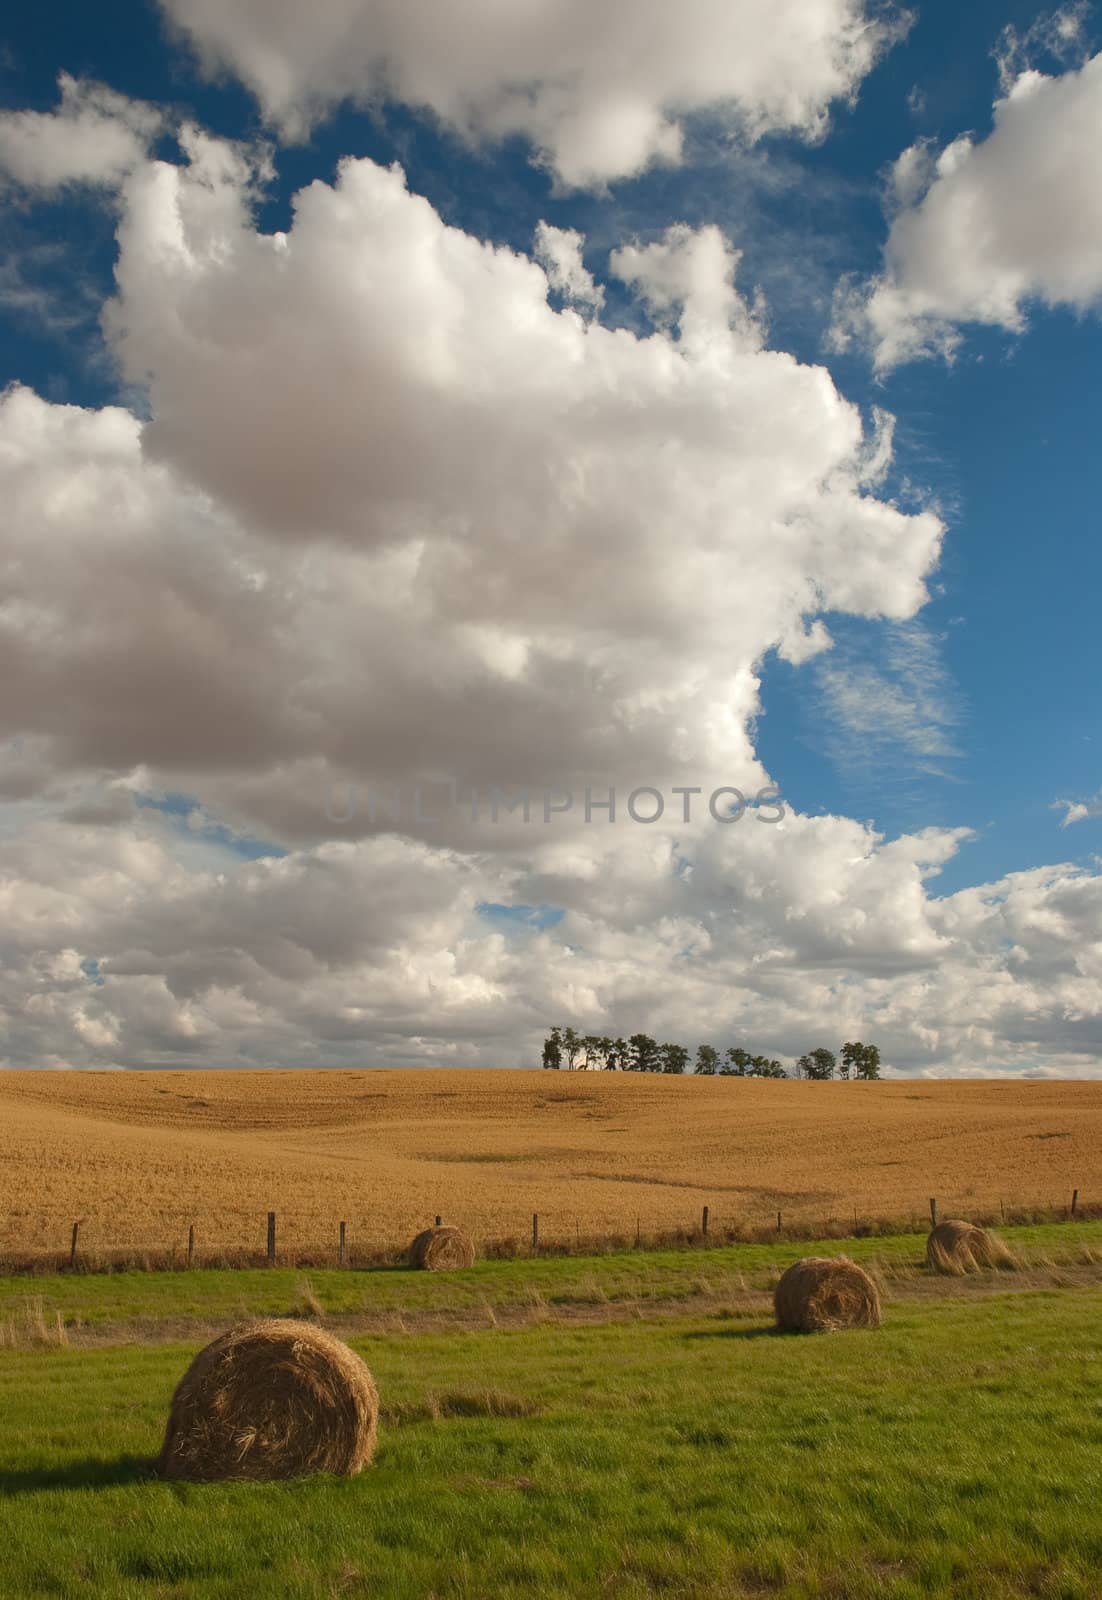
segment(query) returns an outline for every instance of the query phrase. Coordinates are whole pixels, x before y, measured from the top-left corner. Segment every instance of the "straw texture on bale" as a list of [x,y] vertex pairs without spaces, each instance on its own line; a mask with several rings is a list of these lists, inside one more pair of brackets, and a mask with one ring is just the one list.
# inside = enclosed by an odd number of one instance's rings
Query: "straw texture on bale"
[[206,1346],[195,1358],[176,1388],[157,1470],[166,1478],[200,1481],[284,1479],[319,1472],[352,1477],[374,1457],[379,1398],[371,1374],[360,1358],[339,1339],[309,1323],[272,1319],[239,1324]]
[[881,1325],[881,1310],[877,1285],[864,1270],[845,1255],[831,1258],[808,1257],[795,1263],[784,1272],[774,1292],[774,1306],[777,1323],[781,1330],[795,1332],[820,1332],[846,1328],[875,1328]]
[[935,1226],[928,1235],[926,1253],[928,1266],[941,1273],[956,1276],[982,1269],[1013,1265],[1013,1258],[1009,1249],[997,1235],[969,1222],[958,1219],[946,1219]]
[[455,1227],[441,1226],[428,1229],[417,1235],[410,1245],[409,1254],[410,1265],[416,1268],[428,1270],[445,1270],[469,1267],[474,1263],[475,1253],[473,1243],[463,1231]]

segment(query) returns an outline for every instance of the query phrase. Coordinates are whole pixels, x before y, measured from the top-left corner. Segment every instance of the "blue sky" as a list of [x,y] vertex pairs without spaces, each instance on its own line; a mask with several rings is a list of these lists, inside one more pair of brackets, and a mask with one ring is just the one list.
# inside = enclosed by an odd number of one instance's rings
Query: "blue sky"
[[[426,198],[438,223],[529,257],[538,224],[581,234],[584,265],[604,297],[592,325],[624,330],[640,341],[681,339],[681,324],[665,317],[656,264],[675,224],[687,224],[695,239],[717,226],[739,255],[735,287],[765,325],[768,350],[788,353],[801,368],[825,367],[843,399],[858,406],[869,435],[881,411],[894,418],[893,455],[885,476],[865,492],[904,514],[912,531],[923,513],[935,512],[945,525],[939,560],[926,579],[930,599],[889,621],[875,614],[878,605],[823,604],[817,611],[833,646],[792,663],[778,629],[741,637],[754,610],[732,612],[730,662],[760,678],[760,712],[746,721],[752,755],[803,818],[848,820],[887,840],[971,829],[971,841],[935,849],[922,869],[928,901],[1065,861],[1092,880],[1097,867],[1102,808],[1089,803],[1102,791],[1095,689],[1102,650],[1095,612],[1102,587],[1102,547],[1096,533],[1102,469],[1095,441],[1102,427],[1102,321],[1089,289],[1074,299],[1051,285],[1064,282],[1074,247],[1053,239],[1051,259],[1028,237],[1021,246],[1030,263],[991,257],[991,278],[1019,271],[1026,286],[1017,298],[1017,318],[978,320],[972,241],[946,234],[948,264],[936,292],[928,287],[939,271],[922,258],[923,243],[898,249],[893,269],[884,246],[904,238],[892,216],[920,224],[920,199],[889,199],[891,165],[909,147],[935,155],[966,134],[979,154],[970,171],[1007,142],[996,121],[995,103],[1015,81],[1068,85],[1102,44],[1102,22],[1097,7],[1074,3],[1056,12],[1023,3],[954,5],[935,0],[912,7],[911,23],[868,70],[854,70],[852,98],[825,93],[824,137],[808,140],[798,127],[779,128],[756,139],[705,95],[681,110],[682,158],[675,164],[651,161],[602,183],[571,182],[556,131],[540,155],[538,138],[513,129],[502,137],[471,138],[463,118],[494,115],[496,103],[469,59],[455,68],[470,75],[473,112],[437,84],[438,117],[409,94],[363,109],[339,87],[339,61],[329,63],[333,83],[312,84],[328,106],[301,140],[288,131],[297,104],[277,104],[263,78],[261,44],[245,34],[228,46],[215,10],[192,33],[224,63],[218,73],[204,72],[184,40],[171,36],[157,5],[112,3],[92,9],[66,0],[48,10],[26,8],[8,25],[0,55],[0,166],[6,158],[4,140],[22,112],[55,113],[59,72],[158,108],[164,123],[141,159],[162,158],[176,171],[184,168],[176,131],[187,121],[246,150],[269,146],[273,165],[247,204],[258,235],[304,231],[291,203],[309,184],[333,185],[341,159],[362,156],[384,166],[399,162],[411,193]],[[197,343],[164,354],[138,306],[140,275],[114,283],[120,217],[133,216],[142,167],[108,184],[31,182],[14,166],[0,197],[0,380],[26,386],[54,408],[122,406],[151,428],[146,458],[178,474],[182,506],[194,492],[206,497],[203,516],[236,518],[246,544],[234,571],[243,571],[276,527],[276,546],[285,536],[268,517],[265,495],[221,464],[199,413],[187,420],[193,382],[185,370]],[[194,704],[179,712],[181,736],[175,752],[171,732],[148,720],[105,666],[118,726],[103,740],[101,756],[79,753],[80,737],[59,732],[58,718],[11,717],[9,730],[53,771],[36,800],[33,775],[11,780],[20,829],[38,804],[54,804],[61,782],[106,784],[113,798],[102,813],[120,817],[131,805],[148,846],[172,850],[189,871],[224,871],[236,862],[256,871],[298,871],[300,852],[315,845],[296,810],[307,778],[295,776],[308,751],[351,752],[359,739],[348,704],[319,711],[328,668],[319,659],[287,680],[280,678],[286,618],[269,623],[274,702],[308,688],[296,723],[270,735],[258,726],[271,709],[255,681],[264,646],[243,655],[224,694],[206,687],[212,726],[224,708],[243,707],[232,730],[206,741]],[[515,850],[512,842],[494,861],[494,877],[469,892],[455,888],[456,925],[535,945],[560,936],[565,955],[583,949],[594,911],[578,884],[620,878],[612,856],[598,868]],[[399,709],[428,730],[438,709],[411,667],[401,666],[392,682],[379,685],[371,739],[410,743],[395,722]],[[525,650],[547,649],[547,662],[564,659],[562,640],[550,645],[535,621],[503,643],[515,619],[480,620],[475,647],[512,683]],[[487,1037],[527,1038],[545,1005],[522,980],[516,991],[484,974],[478,980],[505,995]],[[510,773],[507,690],[499,685],[478,713],[470,744]],[[637,671],[630,649],[602,634],[599,611],[581,621],[571,650],[584,663],[590,654],[608,673]],[[380,0],[329,0],[323,11],[357,28],[378,9],[381,28],[389,7]],[[569,730],[556,731],[551,699],[536,697],[517,725],[532,728],[548,717],[548,742],[566,751]],[[865,295],[862,332],[847,342],[839,333],[843,296]],[[421,670],[438,687],[468,668],[433,657],[424,633]],[[644,254],[646,266],[637,282],[615,270],[609,254],[632,242]],[[883,354],[899,330],[918,329],[929,349],[919,358]],[[760,997],[768,1048],[784,1050],[788,1036],[771,999]],[[110,953],[81,948],[81,960],[111,998]],[[639,680],[618,707],[653,710],[658,689]],[[584,1003],[625,1027],[620,1008],[596,984]],[[471,873],[482,871],[489,857],[456,838],[447,843]],[[900,544],[900,582],[918,583],[921,561],[914,548]],[[899,297],[884,329],[874,322],[876,285]],[[700,658],[719,684],[725,666],[724,651],[713,642]],[[1058,801],[1085,803],[1093,813],[1065,828]],[[577,724],[577,748],[589,762],[602,745]],[[308,565],[300,566],[281,577],[288,597],[306,574],[326,570]],[[707,680],[686,670],[685,696],[707,699]],[[708,871],[725,883],[724,868],[701,857],[691,875],[699,885]],[[100,321],[104,305],[117,294],[115,333],[105,337]],[[1025,1066],[1044,1061],[1044,1048],[1017,1041]],[[480,502],[469,514],[472,528],[500,514]],[[817,915],[801,904],[787,908],[781,926]],[[551,283],[548,293],[553,311],[577,303]],[[442,772],[450,762],[439,733],[430,754]],[[889,594],[891,559],[881,557],[876,583]],[[931,314],[910,310],[929,292],[942,298]],[[671,949],[700,949],[700,940],[671,933]],[[1102,240],[1081,244],[1085,277]],[[184,645],[176,653],[185,690],[192,680]],[[671,585],[676,586],[676,527],[670,524]],[[1011,115],[1033,114],[1024,88]],[[169,285],[163,307],[166,327],[176,315]],[[619,515],[612,497],[596,512],[597,519]],[[1027,214],[1035,198],[1023,178],[1021,207]],[[363,635],[385,633],[386,618],[376,618]],[[715,711],[699,712],[699,728],[715,726]],[[954,180],[927,177],[927,195]],[[678,741],[655,712],[659,738]],[[500,516],[509,518],[518,502],[502,497]],[[242,728],[257,721],[256,752]],[[783,898],[781,871],[766,895]],[[938,340],[955,342],[950,359],[936,348]],[[293,397],[298,376],[290,365],[285,380]],[[331,337],[319,307],[317,337]],[[662,637],[662,623],[649,620],[650,638]],[[477,608],[462,600],[457,614],[475,616]],[[694,13],[706,23],[709,3],[702,0]],[[1076,1008],[1062,1001],[1062,1028]],[[1060,1035],[1057,1053],[1079,1046]],[[722,628],[722,618],[707,615],[707,629]],[[178,1002],[180,994],[167,974],[162,980]],[[565,668],[547,666],[549,685]],[[624,904],[634,906],[633,891],[623,887]],[[135,373],[147,358],[150,380]],[[635,774],[640,783],[653,777],[644,767]],[[878,1005],[871,988],[860,1004]],[[411,57],[410,73],[428,69]],[[834,20],[851,3],[838,0]],[[707,579],[698,592],[705,612]],[[769,420],[783,434],[784,416]],[[808,972],[824,957],[808,956]],[[835,0],[822,0],[825,17]]]

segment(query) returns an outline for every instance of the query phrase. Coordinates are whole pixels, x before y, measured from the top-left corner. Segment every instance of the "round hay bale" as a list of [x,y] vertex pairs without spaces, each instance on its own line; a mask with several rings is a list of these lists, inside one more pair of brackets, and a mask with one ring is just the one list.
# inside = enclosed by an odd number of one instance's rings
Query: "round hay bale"
[[961,1219],[946,1219],[935,1226],[928,1235],[926,1250],[927,1264],[941,1274],[958,1276],[987,1268],[1009,1267],[1013,1265],[1013,1257],[1007,1246],[996,1234]]
[[299,1321],[270,1319],[239,1324],[206,1346],[195,1358],[175,1390],[157,1470],[166,1478],[200,1481],[284,1479],[319,1472],[353,1476],[374,1457],[379,1397],[367,1366],[347,1345],[319,1327]]
[[447,1226],[439,1226],[424,1230],[412,1242],[409,1249],[409,1259],[411,1267],[433,1271],[459,1269],[471,1266],[475,1259],[474,1245],[468,1236],[459,1228]]
[[792,1332],[822,1332],[845,1328],[875,1328],[881,1325],[880,1299],[876,1284],[863,1269],[845,1255],[832,1258],[809,1257],[795,1263],[784,1272],[774,1292],[774,1308],[779,1329]]

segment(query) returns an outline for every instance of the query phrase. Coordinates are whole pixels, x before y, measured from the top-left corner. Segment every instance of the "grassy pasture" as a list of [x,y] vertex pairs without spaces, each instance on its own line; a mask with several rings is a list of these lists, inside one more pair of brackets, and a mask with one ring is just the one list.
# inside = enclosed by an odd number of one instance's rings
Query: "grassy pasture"
[[[148,1476],[174,1384],[202,1339],[198,1322],[224,1323],[244,1310],[296,1310],[302,1275],[281,1272],[90,1276],[35,1280],[33,1287],[68,1320],[69,1346],[0,1349],[1,1594],[10,1597],[194,1600],[568,1596],[796,1597],[818,1600],[943,1596],[963,1600],[1097,1600],[1102,1562],[1102,1279],[1092,1255],[1102,1239],[1102,1225],[1007,1231],[1024,1268],[977,1283],[929,1279],[916,1268],[921,1239],[855,1241],[846,1247],[875,1265],[886,1286],[886,1324],[880,1332],[797,1338],[772,1335],[764,1292],[796,1247],[734,1247],[709,1253],[485,1263],[451,1278],[395,1272],[309,1274],[314,1296],[374,1371],[384,1403],[379,1458],[360,1478],[262,1486],[165,1485]],[[0,1321],[24,1302],[28,1280],[0,1282]],[[194,1318],[193,1337],[173,1337]]]
[[[741,1311],[761,1311],[779,1271],[805,1254],[844,1253],[876,1272],[890,1292],[945,1293],[952,1287],[924,1270],[925,1234],[805,1243],[741,1244],[697,1250],[641,1251],[607,1256],[546,1258],[515,1262],[482,1260],[460,1273],[422,1274],[403,1269],[241,1269],[0,1277],[0,1343],[20,1342],[32,1317],[42,1316],[47,1333],[56,1329],[58,1315],[68,1336],[79,1343],[114,1338],[166,1338],[195,1326],[218,1326],[241,1315],[299,1315],[315,1309],[352,1327],[358,1322],[376,1332],[398,1331],[398,1323],[477,1327],[496,1317],[530,1324],[544,1316],[606,1318],[617,1314],[730,1305]],[[1080,1266],[1092,1273],[1102,1258],[1102,1220],[1000,1229],[1032,1281],[1061,1283]],[[955,1285],[960,1292],[977,1294],[1013,1280],[989,1274]]]

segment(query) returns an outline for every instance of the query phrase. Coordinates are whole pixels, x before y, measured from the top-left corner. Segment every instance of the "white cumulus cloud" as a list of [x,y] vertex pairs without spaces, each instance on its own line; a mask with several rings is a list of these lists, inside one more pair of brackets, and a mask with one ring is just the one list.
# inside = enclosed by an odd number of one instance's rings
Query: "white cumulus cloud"
[[0,172],[27,189],[50,191],[74,183],[112,187],[139,164],[163,126],[163,115],[157,108],[126,97],[101,84],[74,78],[63,71],[59,76],[60,105],[53,113],[21,110],[0,112]]
[[684,0],[676,6],[657,0],[541,0],[534,4],[501,4],[499,0],[461,0],[442,6],[426,0],[323,0],[308,7],[281,0],[163,0],[165,14],[210,71],[231,70],[254,92],[267,118],[287,139],[298,139],[342,101],[398,100],[432,112],[466,138],[499,138],[522,133],[565,185],[597,185],[636,174],[653,162],[676,162],[681,154],[685,116],[708,111],[753,138],[777,129],[813,138],[823,131],[831,102],[851,98],[876,59],[907,23],[902,13],[866,7],[864,0]]
[[[179,862],[162,818],[148,813],[124,826],[76,825],[42,815],[7,849],[0,889],[7,952],[0,983],[6,1065],[302,1064],[534,1061],[549,1019],[566,1017],[585,1030],[747,1043],[792,1058],[815,1041],[873,1036],[892,1070],[904,1073],[1051,1071],[1083,1076],[1098,1070],[1098,995],[1102,969],[1102,879],[1065,866],[1014,874],[994,884],[936,898],[936,875],[964,840],[959,832],[934,830],[889,841],[847,818],[788,818],[778,826],[745,824],[653,838],[643,827],[584,849],[570,840],[504,856],[466,853],[395,835],[324,843],[235,868]],[[566,908],[558,925],[509,937],[479,917],[479,904],[548,894]]]
[[558,228],[541,221],[536,229],[534,255],[546,272],[551,287],[562,295],[567,302],[588,312],[599,310],[605,299],[605,289],[595,283],[583,260],[583,235],[576,230]]
[[965,133],[937,154],[923,144],[905,151],[894,166],[893,185],[900,208],[891,225],[881,274],[867,287],[848,287],[839,298],[836,334],[841,342],[855,331],[872,341],[880,368],[930,354],[951,354],[961,338],[960,325],[975,323],[1022,330],[1032,301],[1087,312],[1102,300],[1102,198],[1097,155],[1102,139],[1102,54],[1056,77],[1029,68],[1016,75],[995,107],[994,129],[982,140]]
[[[737,249],[716,230],[677,226],[647,245],[626,241],[610,264],[652,318],[653,332],[635,333],[557,304],[584,242],[545,237],[544,263],[453,228],[392,169],[353,159],[298,194],[286,233],[260,233],[254,215],[257,166],[246,151],[185,128],[180,162],[141,161],[120,186],[116,292],[104,319],[112,348],[147,413],[57,405],[17,386],[0,401],[0,695],[4,1065],[532,1060],[549,1020],[695,1040],[713,1036],[792,1056],[817,1040],[871,1034],[900,1071],[1097,1066],[1099,879],[1066,866],[939,898],[936,875],[965,841],[961,831],[934,830],[889,841],[845,817],[711,820],[705,799],[719,782],[755,790],[769,779],[754,749],[761,659],[772,649],[798,660],[825,648],[824,611],[906,621],[921,609],[944,530],[932,511],[905,513],[875,492],[891,451],[890,418],[868,430],[825,371],[774,349],[739,284]],[[408,786],[416,778],[444,789],[570,789],[576,801],[554,824],[463,812],[326,818],[326,782]],[[625,817],[627,792],[646,783],[665,792],[666,814],[651,826]],[[584,820],[585,784],[618,789],[619,818]],[[558,908],[510,932],[487,907]],[[688,822],[673,785],[702,789]],[[245,860],[252,835],[279,847]]]

